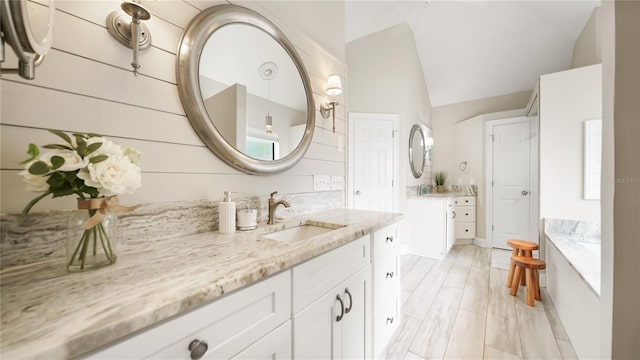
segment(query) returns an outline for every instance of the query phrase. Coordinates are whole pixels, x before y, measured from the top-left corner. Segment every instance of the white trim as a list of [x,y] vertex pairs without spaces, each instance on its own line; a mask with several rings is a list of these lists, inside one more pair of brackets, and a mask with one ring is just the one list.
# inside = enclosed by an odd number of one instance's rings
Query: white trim
[[492,176],[493,160],[492,156],[493,152],[493,127],[501,125],[520,123],[530,123],[530,189],[529,216],[530,214],[529,229],[530,241],[539,242],[539,189],[539,154],[539,121],[538,116],[527,117],[523,116],[514,117],[514,118],[491,120],[485,121],[485,181],[486,207],[485,211],[486,225],[486,241],[493,246],[493,232],[492,228],[493,220],[493,202],[492,204],[493,197]]
[[472,242],[475,245],[481,247],[488,248],[492,248],[492,243],[486,239],[482,238],[474,238]]
[[355,122],[361,120],[375,119],[376,120],[389,120],[393,122],[393,129],[394,133],[393,142],[393,161],[394,165],[393,184],[393,212],[399,212],[400,189],[399,174],[399,156],[400,152],[399,145],[399,128],[400,114],[366,113],[356,113],[350,112],[348,115],[348,143],[347,147],[348,155],[347,170],[348,168],[347,191],[347,208],[353,208],[354,200],[353,168],[354,156],[353,145],[355,141]]
[[[602,120],[599,119],[584,120],[584,161],[583,176],[584,180],[583,191],[583,200],[600,200],[600,170],[601,166],[595,167],[592,165],[596,161],[601,164],[602,134]],[[596,175],[597,183],[594,187],[593,175]],[[594,145],[598,151],[594,151]],[[598,135],[598,130],[601,133]]]

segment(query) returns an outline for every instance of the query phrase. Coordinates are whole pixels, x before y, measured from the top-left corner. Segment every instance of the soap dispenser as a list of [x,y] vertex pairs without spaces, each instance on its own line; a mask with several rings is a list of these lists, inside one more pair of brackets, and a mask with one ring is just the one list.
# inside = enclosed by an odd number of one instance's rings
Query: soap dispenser
[[231,201],[231,195],[230,191],[224,191],[224,197],[223,202],[219,202],[219,232],[222,234],[230,234],[235,232],[236,228],[236,215],[235,202]]

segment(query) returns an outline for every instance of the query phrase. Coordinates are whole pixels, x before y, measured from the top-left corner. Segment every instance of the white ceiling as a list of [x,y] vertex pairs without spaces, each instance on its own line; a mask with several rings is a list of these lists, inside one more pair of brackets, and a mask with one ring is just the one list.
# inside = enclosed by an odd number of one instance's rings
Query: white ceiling
[[572,1],[483,1],[457,1],[432,0],[426,1],[345,1],[345,41],[349,42],[406,21],[413,31],[432,106],[437,106],[500,95],[532,89],[540,75],[568,69],[570,64],[575,42],[599,1],[576,0]]

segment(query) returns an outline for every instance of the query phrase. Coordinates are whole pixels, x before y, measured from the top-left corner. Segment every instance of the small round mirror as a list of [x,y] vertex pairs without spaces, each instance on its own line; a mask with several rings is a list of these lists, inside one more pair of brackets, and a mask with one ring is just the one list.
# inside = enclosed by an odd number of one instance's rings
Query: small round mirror
[[409,159],[411,171],[414,177],[417,178],[421,177],[424,171],[426,160],[426,153],[425,138],[422,129],[418,124],[414,124],[410,130],[409,141]]

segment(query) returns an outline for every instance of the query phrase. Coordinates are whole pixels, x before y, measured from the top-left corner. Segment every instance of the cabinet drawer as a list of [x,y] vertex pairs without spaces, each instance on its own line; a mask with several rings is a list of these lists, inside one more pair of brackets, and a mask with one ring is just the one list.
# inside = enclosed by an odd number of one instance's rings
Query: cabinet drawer
[[378,230],[373,233],[373,255],[374,259],[384,255],[394,248],[398,246],[400,243],[398,236],[398,223],[393,224]]
[[475,223],[456,223],[456,229],[455,231],[456,239],[466,239],[475,238],[476,234],[476,227]]
[[256,359],[267,359],[278,360],[291,359],[291,333],[292,335],[291,320],[289,320],[258,341],[247,348],[232,358],[240,360],[243,359],[249,360]]
[[293,268],[293,313],[296,313],[305,307],[328,291],[340,284],[344,279],[354,274],[370,263],[370,236],[363,237],[317,257]]
[[475,210],[475,206],[456,206],[455,210],[456,214],[456,223],[471,222],[475,222],[476,217]]
[[400,293],[400,280],[399,249],[396,248],[386,255],[375,260],[373,266],[374,307],[374,312],[376,309],[378,299],[387,298],[395,296]]
[[108,359],[139,358],[148,358],[161,359],[165,358],[190,359],[189,343],[196,339],[207,342],[208,348],[204,358],[230,358],[258,340],[289,318],[291,306],[291,272],[286,271],[197,309],[144,331],[90,355],[89,358]]
[[373,317],[373,330],[374,358],[380,358],[382,350],[386,348],[389,341],[400,324],[400,305],[401,303],[399,297],[398,298],[388,299],[388,303],[385,307],[374,312]]
[[476,203],[476,197],[474,196],[457,196],[454,201],[457,206],[468,205],[475,205]]

